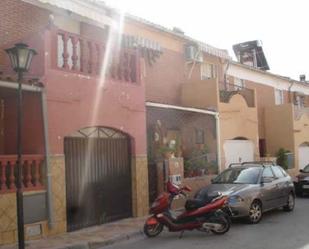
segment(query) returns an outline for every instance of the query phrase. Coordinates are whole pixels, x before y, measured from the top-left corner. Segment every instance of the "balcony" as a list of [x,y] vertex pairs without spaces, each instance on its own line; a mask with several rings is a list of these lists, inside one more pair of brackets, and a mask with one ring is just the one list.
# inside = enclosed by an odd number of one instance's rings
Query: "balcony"
[[[129,83],[137,83],[139,79],[138,74],[139,63],[137,50],[129,48],[119,48],[112,46],[107,49],[107,44],[100,41],[95,41],[83,36],[57,29],[55,33],[56,38],[54,42],[57,46],[54,61],[55,66],[58,70],[62,70],[68,72],[86,75],[89,76],[100,77],[103,68],[106,67],[107,71],[106,72],[107,77],[113,80],[126,82]],[[106,50],[110,48],[110,52]]]
[[[44,157],[43,155],[23,155],[21,165],[22,163],[22,185],[23,191],[27,191],[40,190],[45,188],[44,185],[43,173]],[[0,194],[14,192],[16,191],[17,167],[17,155],[0,155]]]
[[[117,42],[112,43],[108,51],[106,41],[96,41],[82,35],[72,33],[53,27],[53,28],[42,31],[36,35],[12,42],[6,45],[0,49],[5,49],[11,47],[16,43],[21,42],[28,44],[30,47],[35,49],[39,53],[34,57],[31,68],[31,71],[24,75],[25,83],[33,79],[38,80],[45,75],[48,69],[56,70],[67,75],[70,73],[81,77],[98,79],[102,76],[104,67],[104,76],[107,80],[128,83],[140,83],[140,65],[138,49],[130,48],[133,46],[127,46],[121,45],[120,47],[116,46]],[[16,81],[16,73],[12,71],[8,57],[4,56],[0,61],[3,64],[0,69],[1,73],[0,77],[5,80]]]
[[241,95],[246,103],[247,107],[252,108],[256,108],[255,97],[255,90],[247,88],[229,84],[219,83],[217,79],[210,79],[206,80],[200,80],[183,84],[181,91],[181,97],[182,105],[190,107],[200,108],[205,109],[211,109],[219,111],[223,107],[225,110],[225,104],[229,104],[233,96],[237,95]]
[[232,84],[222,83],[223,82],[219,83],[219,88],[220,102],[223,103],[229,103],[232,97],[237,94],[241,95],[246,101],[248,107],[255,107],[255,96],[254,91],[255,90]]

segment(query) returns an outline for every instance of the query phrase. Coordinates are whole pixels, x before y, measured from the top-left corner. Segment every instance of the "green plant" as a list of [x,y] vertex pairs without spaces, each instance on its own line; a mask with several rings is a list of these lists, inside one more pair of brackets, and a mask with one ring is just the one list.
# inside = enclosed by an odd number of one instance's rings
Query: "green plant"
[[218,172],[218,165],[216,161],[211,161],[207,167],[207,169],[208,173],[215,174],[219,173]]
[[196,148],[192,151],[191,155],[191,159],[190,160],[193,165],[193,168],[197,170],[198,169],[205,169],[207,164],[207,157],[208,149],[206,145],[205,145],[201,148]]
[[175,151],[175,148],[172,148],[166,145],[162,146],[158,149],[158,151],[163,157],[167,158],[171,157],[167,154],[171,154],[175,153],[176,149]]
[[287,153],[290,151],[283,149],[285,148],[280,148],[277,152],[276,154],[277,160],[276,159],[277,164],[281,166],[282,168],[287,169],[288,169],[288,158],[286,154]]
[[186,160],[184,162],[184,171],[187,172],[191,170],[192,170],[192,163],[190,161]]

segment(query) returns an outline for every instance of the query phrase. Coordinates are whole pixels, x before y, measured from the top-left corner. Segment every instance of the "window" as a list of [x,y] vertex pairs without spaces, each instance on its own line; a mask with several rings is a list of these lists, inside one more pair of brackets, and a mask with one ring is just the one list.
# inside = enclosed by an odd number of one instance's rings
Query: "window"
[[217,74],[217,70],[216,65],[208,63],[205,63],[201,64],[201,80],[211,79],[212,78],[216,78]]
[[228,169],[224,171],[213,180],[213,183],[220,184],[231,184],[235,183],[240,184],[257,184],[259,176],[261,171],[259,167],[254,167],[244,168],[236,167],[238,168],[234,168]]
[[245,87],[245,83],[244,80],[236,77],[234,77],[234,84],[235,90],[240,90]]
[[304,106],[305,99],[304,96],[297,95],[295,98],[295,105],[299,108],[303,108]]
[[284,103],[284,95],[283,90],[275,89],[275,103],[276,105],[280,105]]
[[273,172],[272,171],[270,167],[266,167],[263,171],[263,179],[264,177],[267,178],[274,178]]
[[273,172],[274,170],[275,175],[277,178],[281,178],[285,177],[285,176],[279,166],[272,166]]

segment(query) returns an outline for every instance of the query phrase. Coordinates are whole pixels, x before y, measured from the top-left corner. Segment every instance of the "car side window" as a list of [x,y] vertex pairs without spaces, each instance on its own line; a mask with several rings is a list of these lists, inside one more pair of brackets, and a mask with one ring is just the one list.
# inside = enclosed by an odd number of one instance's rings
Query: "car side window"
[[281,178],[285,177],[285,176],[281,170],[280,167],[276,166],[272,166],[272,168],[276,177],[279,178]]
[[274,175],[270,167],[265,167],[267,168],[264,168],[262,177],[265,178],[274,178]]

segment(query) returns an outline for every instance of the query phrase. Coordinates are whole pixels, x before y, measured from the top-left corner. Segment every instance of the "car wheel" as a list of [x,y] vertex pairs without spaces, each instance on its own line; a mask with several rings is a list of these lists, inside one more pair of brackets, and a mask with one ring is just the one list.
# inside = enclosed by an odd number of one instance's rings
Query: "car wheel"
[[288,197],[287,203],[283,208],[283,210],[288,212],[293,211],[293,210],[295,206],[295,198],[293,194],[294,193],[290,193]]
[[254,201],[253,201],[250,207],[249,212],[248,220],[250,224],[256,224],[260,222],[262,218],[262,205],[260,201],[256,200]]

